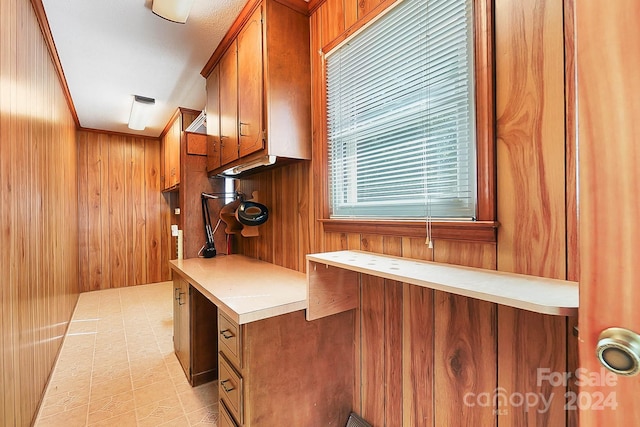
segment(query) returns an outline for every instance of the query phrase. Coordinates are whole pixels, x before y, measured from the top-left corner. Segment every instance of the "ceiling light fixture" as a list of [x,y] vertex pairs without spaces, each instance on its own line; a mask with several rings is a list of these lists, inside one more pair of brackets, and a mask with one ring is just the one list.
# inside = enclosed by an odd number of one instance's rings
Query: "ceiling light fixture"
[[173,22],[180,23],[186,23],[191,8],[194,0],[153,0],[152,10],[154,14]]
[[133,105],[132,105],[128,127],[133,130],[144,130],[147,124],[151,110],[151,108],[155,103],[155,99],[136,95],[134,97]]

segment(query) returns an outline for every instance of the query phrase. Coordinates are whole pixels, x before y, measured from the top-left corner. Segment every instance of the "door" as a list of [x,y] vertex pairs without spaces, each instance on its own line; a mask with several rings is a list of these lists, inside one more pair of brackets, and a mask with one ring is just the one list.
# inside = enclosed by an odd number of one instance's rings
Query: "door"
[[596,356],[596,347],[600,333],[608,327],[621,327],[640,333],[640,98],[640,36],[638,29],[640,4],[637,0],[612,1],[575,1],[578,104],[580,260],[579,356],[581,369],[585,372],[577,402],[581,426],[640,426],[640,375],[631,377],[606,374]]
[[221,160],[222,166],[238,158],[238,91],[237,68],[237,46],[235,40],[222,57],[220,63],[220,80],[219,84],[220,94],[220,118]]
[[263,148],[263,122],[262,118],[263,108],[263,67],[262,44],[262,17],[261,8],[258,8],[253,14],[238,36],[238,77],[240,84],[238,90],[238,101],[240,158]]

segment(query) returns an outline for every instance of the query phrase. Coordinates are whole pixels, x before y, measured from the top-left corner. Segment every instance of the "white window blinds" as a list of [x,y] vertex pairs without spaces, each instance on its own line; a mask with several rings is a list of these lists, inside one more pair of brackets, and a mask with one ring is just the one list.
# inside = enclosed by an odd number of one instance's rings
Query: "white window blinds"
[[364,30],[328,54],[326,58],[326,83],[331,217],[386,218],[476,218],[476,177],[472,0],[404,0]]

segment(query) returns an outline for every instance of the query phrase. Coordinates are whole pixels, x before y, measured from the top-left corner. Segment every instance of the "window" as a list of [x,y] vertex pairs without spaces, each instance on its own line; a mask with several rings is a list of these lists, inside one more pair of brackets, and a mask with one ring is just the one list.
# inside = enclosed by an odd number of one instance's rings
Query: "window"
[[473,4],[471,0],[404,0],[376,21],[325,55],[326,69],[327,124],[331,218],[450,218],[476,219],[476,142],[474,74],[474,33]]

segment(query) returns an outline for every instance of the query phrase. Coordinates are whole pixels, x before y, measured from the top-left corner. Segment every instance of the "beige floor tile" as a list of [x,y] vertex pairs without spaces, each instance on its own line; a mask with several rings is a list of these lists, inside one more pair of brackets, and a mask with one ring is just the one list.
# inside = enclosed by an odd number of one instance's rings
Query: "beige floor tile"
[[92,374],[92,378],[93,384],[98,384],[108,380],[113,380],[129,376],[130,374],[130,366],[127,360],[123,362],[109,364],[105,364],[97,367],[93,370]]
[[158,426],[185,415],[178,399],[166,399],[161,401],[156,402],[143,406],[137,408],[138,426]]
[[136,415],[135,411],[131,411],[126,413],[91,424],[88,425],[94,427],[137,427],[137,422]]
[[155,360],[154,362],[143,366],[135,367],[132,365],[136,362],[132,360],[131,375],[134,389],[142,388],[148,385],[166,380],[169,376],[168,370],[162,361]]
[[178,399],[173,382],[169,379],[167,379],[162,381],[134,390],[134,394],[136,401],[136,405],[139,407],[147,405],[167,399]]
[[55,394],[50,392],[43,400],[41,405],[40,414],[41,417],[47,417],[53,415],[62,413],[78,407],[85,407],[89,402],[89,398],[88,389],[73,390]]
[[215,404],[205,407],[193,412],[186,414],[190,426],[217,426],[218,416],[218,405],[216,402]]
[[89,406],[88,424],[93,424],[99,422],[125,414],[135,410],[135,403],[132,391],[128,391],[117,395],[109,396],[100,400],[92,400]]
[[189,426],[188,420],[185,415],[181,415],[181,416],[177,418],[166,423],[160,425],[159,427],[184,427]]
[[179,397],[185,412],[187,414],[209,406],[218,401],[218,394],[217,381],[213,381],[180,393]]
[[128,374],[121,377],[107,380],[99,383],[93,383],[91,387],[91,393],[90,395],[91,401],[95,401],[104,399],[108,397],[127,392],[132,390],[132,386],[130,374]]
[[56,377],[52,379],[47,389],[48,393],[52,395],[66,394],[72,392],[77,394],[84,393],[89,394],[91,379],[90,375],[85,375],[81,377],[71,378],[60,378]]
[[55,415],[46,417],[39,418],[34,425],[37,427],[82,427],[86,426],[87,413],[88,405],[83,405]]

